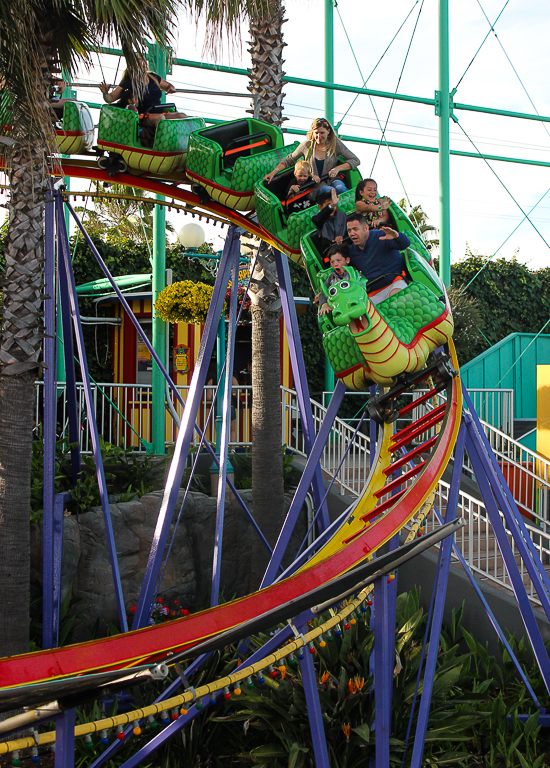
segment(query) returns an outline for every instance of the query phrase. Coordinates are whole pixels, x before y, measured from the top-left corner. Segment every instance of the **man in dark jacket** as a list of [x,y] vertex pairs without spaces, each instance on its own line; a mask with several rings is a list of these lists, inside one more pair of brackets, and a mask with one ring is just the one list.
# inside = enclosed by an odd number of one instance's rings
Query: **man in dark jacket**
[[400,233],[389,227],[383,227],[379,230],[370,228],[364,216],[358,212],[347,216],[347,229],[351,244],[349,248],[350,264],[367,278],[368,284],[367,289],[370,299],[376,304],[407,286],[405,264],[400,252],[410,246],[410,240],[404,233]]

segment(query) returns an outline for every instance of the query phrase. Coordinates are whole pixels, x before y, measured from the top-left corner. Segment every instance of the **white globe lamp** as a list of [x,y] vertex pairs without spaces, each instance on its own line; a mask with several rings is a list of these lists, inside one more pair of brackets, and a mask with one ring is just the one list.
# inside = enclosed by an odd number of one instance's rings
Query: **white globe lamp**
[[203,229],[199,224],[193,223],[189,223],[182,227],[178,235],[178,238],[181,244],[187,249],[196,249],[203,245],[205,241],[205,234]]

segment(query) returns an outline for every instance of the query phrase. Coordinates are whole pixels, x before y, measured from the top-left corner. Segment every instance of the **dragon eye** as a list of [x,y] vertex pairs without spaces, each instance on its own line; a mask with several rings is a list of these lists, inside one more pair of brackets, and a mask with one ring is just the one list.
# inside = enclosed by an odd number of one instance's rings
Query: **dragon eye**
[[328,294],[329,292],[329,296],[333,297],[337,295],[338,290],[336,286],[331,286],[329,289]]
[[341,281],[339,284],[340,288],[344,290],[346,290],[350,288],[350,283],[347,281]]

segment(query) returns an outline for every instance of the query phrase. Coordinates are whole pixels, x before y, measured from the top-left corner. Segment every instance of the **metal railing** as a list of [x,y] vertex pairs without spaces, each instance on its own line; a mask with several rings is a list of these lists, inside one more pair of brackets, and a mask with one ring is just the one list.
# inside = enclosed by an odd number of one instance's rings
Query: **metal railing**
[[[470,568],[484,578],[513,592],[512,585],[492,529],[486,507],[481,501],[461,491],[458,500],[457,517],[463,517],[467,525],[454,535],[457,546]],[[536,603],[541,604],[524,562],[520,556],[515,542],[502,513],[499,513],[513,554],[519,569],[529,599]],[[542,565],[550,565],[550,534],[527,523],[526,527]],[[449,484],[440,479],[435,504],[442,516],[444,515],[450,488]],[[439,525],[436,516],[432,512],[427,519],[427,529],[433,529]]]
[[[341,494],[348,492],[354,495],[359,495],[364,487],[369,472],[370,436],[362,432],[355,433],[355,428],[344,421],[336,418],[321,458],[321,468],[332,478],[345,457],[335,485],[340,489]],[[282,441],[291,449],[302,456],[306,456],[305,442],[299,412],[296,391],[281,386],[282,422]],[[315,431],[318,431],[326,413],[326,408],[315,401],[311,401]]]

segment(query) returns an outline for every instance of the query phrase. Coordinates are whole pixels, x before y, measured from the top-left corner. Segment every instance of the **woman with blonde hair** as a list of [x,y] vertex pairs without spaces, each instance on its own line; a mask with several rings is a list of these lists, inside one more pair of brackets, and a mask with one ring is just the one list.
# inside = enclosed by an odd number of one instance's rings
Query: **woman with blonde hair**
[[[333,187],[339,195],[348,190],[340,175],[342,171],[355,168],[360,164],[360,160],[337,138],[335,130],[325,118],[319,118],[314,120],[307,134],[307,140],[303,142],[289,155],[280,161],[274,170],[264,177],[265,182],[270,183],[278,172],[290,167],[302,158],[308,163],[311,177],[322,177],[328,175],[328,179],[325,183],[321,182],[313,188],[312,193],[315,198],[321,191],[330,192]],[[344,158],[344,162],[340,163],[340,156]]]

